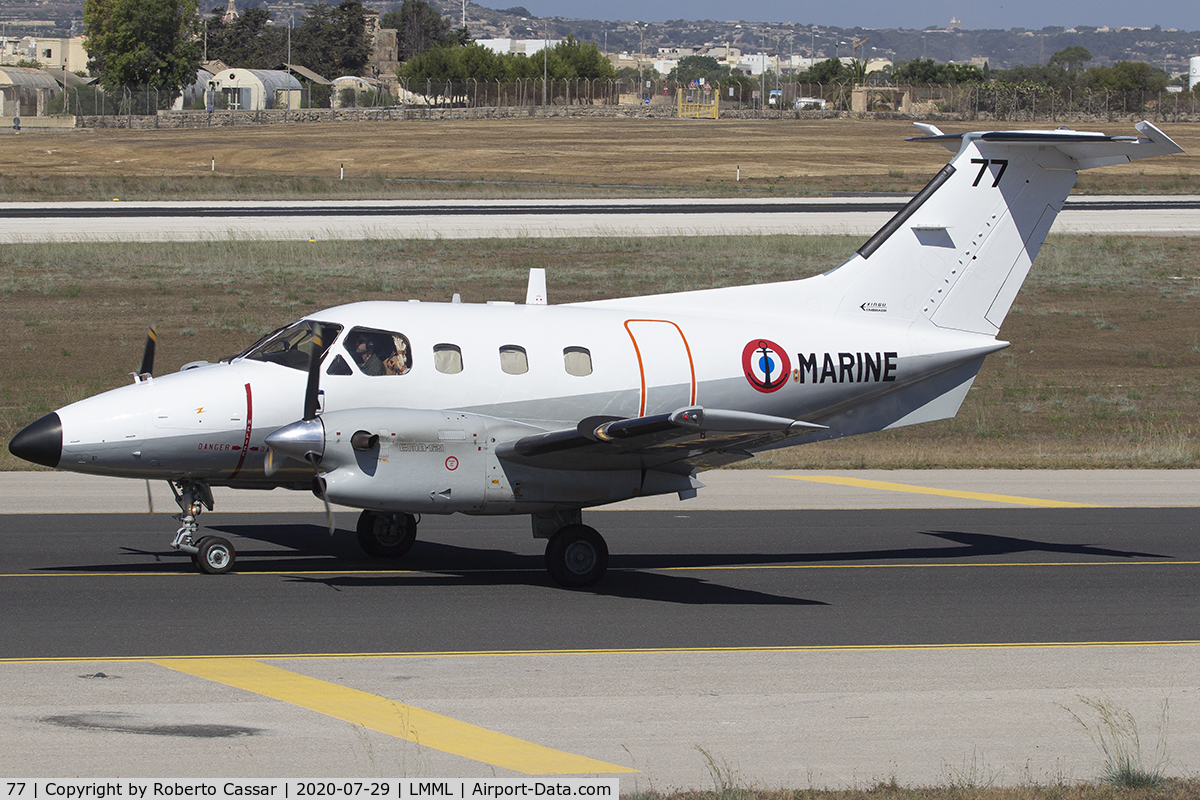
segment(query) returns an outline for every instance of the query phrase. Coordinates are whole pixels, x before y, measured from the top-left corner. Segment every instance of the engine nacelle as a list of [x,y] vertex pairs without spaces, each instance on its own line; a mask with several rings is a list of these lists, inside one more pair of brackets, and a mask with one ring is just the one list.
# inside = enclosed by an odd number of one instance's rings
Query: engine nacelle
[[496,444],[545,431],[535,427],[474,413],[417,409],[371,408],[328,412],[311,421],[292,423],[267,437],[271,446],[297,458],[318,457],[329,502],[361,508],[428,514],[470,513],[479,514],[525,513],[560,508],[598,505],[637,496],[691,490],[695,483],[686,476],[637,470],[579,470],[545,469],[510,463],[496,456]]

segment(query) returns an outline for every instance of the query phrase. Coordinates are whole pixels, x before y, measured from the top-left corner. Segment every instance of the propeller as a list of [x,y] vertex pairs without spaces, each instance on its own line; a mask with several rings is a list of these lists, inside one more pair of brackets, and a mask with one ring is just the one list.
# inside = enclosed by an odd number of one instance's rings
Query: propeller
[[324,445],[324,425],[317,419],[319,406],[319,384],[321,360],[337,332],[319,323],[313,329],[312,348],[310,352],[302,420],[279,429],[266,437],[268,449],[264,462],[264,473],[270,476],[278,469],[275,452],[281,446],[285,454],[302,458],[312,466],[314,474],[314,493],[319,495],[324,503],[328,528],[331,536],[335,533],[334,521],[324,482],[321,477],[319,464]]
[[306,457],[314,470],[314,489],[320,489],[319,494],[324,504],[325,511],[328,529],[331,537],[335,535],[335,527],[331,507],[327,497],[325,481],[321,479],[318,463],[319,457],[314,453],[309,453]]
[[[156,329],[153,322],[148,328],[141,364],[137,376],[139,380],[144,376],[149,376],[152,372],[157,338]],[[146,483],[146,489],[148,505],[148,514],[152,516],[154,512],[150,483],[147,478]]]
[[150,375],[152,372],[154,360],[157,336],[155,327],[152,323],[147,330],[147,336],[140,368],[137,375],[141,376]]
[[[319,406],[319,374],[321,359],[337,333],[326,326],[318,324],[314,328],[307,372],[307,380],[304,398],[303,422],[310,422],[316,419]],[[277,448],[272,446],[271,437],[266,440],[268,445],[263,467],[265,476],[270,476],[276,473],[282,465],[282,460],[277,453]],[[292,456],[315,464],[307,451],[288,453]],[[310,442],[306,437],[305,444],[316,444],[315,440]],[[315,436],[317,432],[310,432],[309,436]],[[283,451],[288,452],[289,448],[285,447]]]
[[318,411],[319,373],[321,359],[331,343],[334,334],[325,326],[317,323],[313,332],[313,346],[310,352],[308,368],[308,377],[305,394],[303,421],[309,421],[315,419]]

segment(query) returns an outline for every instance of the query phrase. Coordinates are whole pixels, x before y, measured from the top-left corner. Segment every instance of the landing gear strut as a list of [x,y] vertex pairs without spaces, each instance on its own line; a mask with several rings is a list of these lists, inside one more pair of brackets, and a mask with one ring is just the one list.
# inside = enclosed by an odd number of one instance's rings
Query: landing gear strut
[[357,537],[361,548],[369,555],[376,558],[398,558],[404,556],[411,549],[416,539],[416,530],[419,519],[410,514],[398,512],[380,512],[365,510],[360,515],[357,525]]
[[182,513],[173,517],[181,523],[172,544],[173,548],[189,554],[193,564],[199,571],[210,574],[223,574],[231,569],[236,559],[235,550],[225,538],[214,536],[195,538],[199,530],[198,518],[204,509],[213,510],[213,499],[211,488],[203,481],[187,479],[168,482]]

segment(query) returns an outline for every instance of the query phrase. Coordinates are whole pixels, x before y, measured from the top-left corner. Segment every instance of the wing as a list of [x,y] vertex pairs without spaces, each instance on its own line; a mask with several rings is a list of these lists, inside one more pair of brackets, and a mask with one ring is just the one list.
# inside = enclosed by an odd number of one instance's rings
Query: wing
[[498,457],[509,462],[540,468],[606,470],[639,469],[668,469],[681,472],[711,468],[751,457],[751,449],[822,430],[824,426],[792,419],[738,411],[696,407],[682,408],[672,413],[626,419],[610,417],[589,417],[573,428],[531,435],[500,445],[495,452]]

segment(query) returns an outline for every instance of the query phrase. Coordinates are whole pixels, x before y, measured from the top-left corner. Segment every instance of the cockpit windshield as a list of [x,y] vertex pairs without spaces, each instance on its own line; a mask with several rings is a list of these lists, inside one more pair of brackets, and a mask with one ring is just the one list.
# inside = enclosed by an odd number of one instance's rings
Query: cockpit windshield
[[241,354],[238,358],[274,363],[302,371],[307,370],[310,356],[314,347],[313,338],[317,325],[324,325],[332,341],[341,330],[343,326],[329,323],[321,323],[311,320],[303,320],[278,330],[261,339]]

